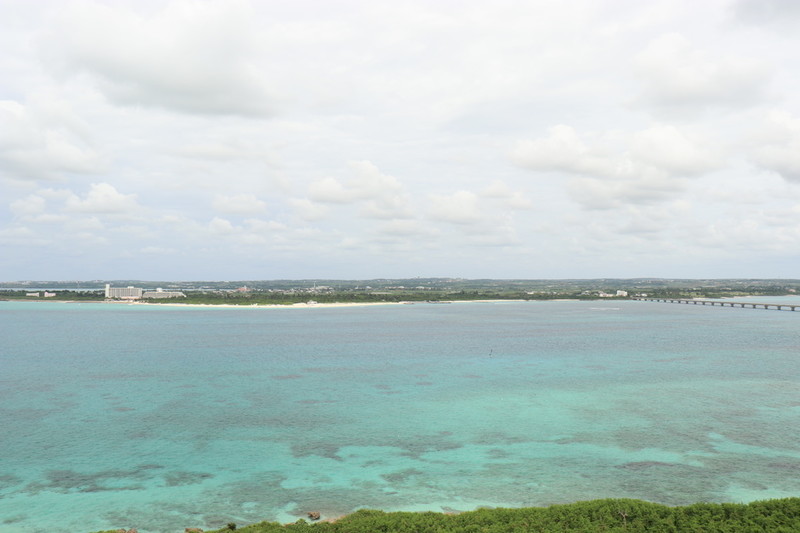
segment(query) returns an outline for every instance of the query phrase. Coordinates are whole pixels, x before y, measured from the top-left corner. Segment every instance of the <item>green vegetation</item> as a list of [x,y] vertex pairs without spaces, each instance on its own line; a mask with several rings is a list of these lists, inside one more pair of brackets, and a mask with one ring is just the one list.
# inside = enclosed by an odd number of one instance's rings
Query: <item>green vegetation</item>
[[361,510],[332,523],[323,522],[310,524],[303,520],[287,525],[266,522],[238,528],[242,533],[373,533],[377,532],[396,533],[498,533],[527,531],[534,532],[697,532],[732,532],[740,533],[757,532],[786,533],[800,531],[800,497],[743,504],[720,504],[702,503],[681,507],[673,507],[631,499],[608,499],[553,506],[545,508],[497,509],[484,509],[452,515],[429,512],[422,513]]
[[17,290],[0,290],[0,300],[24,300],[35,301],[40,300],[45,301],[101,301],[105,298],[103,291],[78,290],[60,290],[50,291],[56,295],[50,297],[45,297],[43,290],[31,291],[40,295],[35,297],[31,296],[27,296],[27,291]]
[[577,532],[592,533],[600,532],[695,533],[795,533],[800,531],[800,498],[789,498],[741,504],[699,503],[687,506],[673,507],[631,499],[604,499],[543,508],[495,509],[483,509],[457,514],[446,514],[431,512],[387,512],[372,510],[361,510],[333,522],[310,523],[301,519],[294,523],[284,525],[273,522],[265,522],[239,527],[231,523],[214,533],[222,533],[233,530],[244,533],[447,533]]
[[[714,279],[693,280],[685,279],[493,280],[489,279],[477,280],[446,278],[415,278],[410,279],[336,280],[269,280],[212,282],[206,281],[181,281],[177,282],[122,280],[108,281],[114,287],[138,286],[150,291],[159,287],[185,292],[186,297],[161,300],[146,300],[155,303],[163,302],[193,304],[262,305],[288,305],[312,300],[319,303],[347,303],[500,300],[530,300],[619,298],[616,291],[625,291],[631,298],[639,295],[657,298],[707,298],[799,294],[800,280]],[[56,282],[48,281],[0,282],[0,299],[101,301],[105,298],[102,288],[106,281],[96,280],[91,282]],[[56,295],[46,298],[42,295],[46,290]],[[26,296],[37,292],[40,296]]]

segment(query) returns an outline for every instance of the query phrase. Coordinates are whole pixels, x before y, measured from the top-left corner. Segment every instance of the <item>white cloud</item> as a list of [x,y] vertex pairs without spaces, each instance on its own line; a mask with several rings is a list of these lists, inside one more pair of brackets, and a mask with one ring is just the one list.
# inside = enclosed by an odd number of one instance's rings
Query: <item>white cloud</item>
[[106,226],[103,223],[97,216],[90,216],[88,217],[83,217],[75,219],[69,221],[68,228],[71,231],[84,231],[88,232],[93,231],[100,231],[104,230]]
[[501,225],[494,228],[492,232],[470,234],[468,242],[473,245],[483,247],[512,247],[521,245],[521,241],[516,231],[512,225]]
[[657,105],[674,106],[737,106],[755,101],[761,94],[769,71],[765,63],[744,57],[728,56],[722,57],[696,47],[681,33],[666,33],[654,39],[635,58],[636,70],[644,85],[644,99]]
[[248,193],[247,194],[229,195],[217,195],[212,202],[212,206],[215,211],[227,214],[235,214],[250,215],[263,213],[266,209],[266,203],[258,199],[254,194]]
[[513,192],[511,196],[507,198],[505,202],[508,207],[513,210],[529,210],[534,208],[534,204],[532,200],[520,192]]
[[190,113],[211,114],[268,115],[273,111],[275,99],[265,75],[255,59],[252,13],[245,1],[226,1],[200,2],[181,0],[167,3],[163,8],[145,16],[119,4],[90,2],[70,3],[59,13],[45,42],[47,54],[53,66],[63,73],[71,75],[87,74],[97,81],[97,85],[108,98],[115,102],[132,106],[147,105]]
[[[704,2],[580,0],[570,3],[466,0],[457,6],[419,0],[393,4],[361,2],[336,4],[234,0],[147,2],[103,0],[5,2],[0,23],[0,160],[0,235],[5,235],[2,270],[12,277],[84,277],[91,264],[92,276],[181,277],[189,273],[225,279],[237,275],[291,277],[295,275],[349,277],[426,272],[470,276],[713,275],[722,271],[754,276],[797,262],[792,230],[800,200],[800,66],[796,8],[776,0]],[[735,227],[782,261],[769,260],[736,245]],[[140,250],[155,252],[172,247],[165,261],[139,260]],[[110,250],[93,242],[129,242],[125,250]],[[714,262],[734,248],[743,261]],[[60,258],[77,257],[70,267]]]
[[512,160],[520,166],[540,171],[561,171],[574,174],[613,177],[630,176],[642,171],[670,173],[675,175],[690,176],[704,173],[719,167],[719,149],[697,134],[689,135],[673,125],[655,124],[649,128],[620,139],[628,146],[615,153],[609,141],[615,137],[618,142],[621,136],[610,134],[594,138],[593,146],[587,145],[575,129],[565,125],[559,125],[550,129],[546,138],[519,141],[511,153]]
[[410,202],[409,195],[397,194],[399,195],[386,195],[366,202],[359,213],[366,218],[385,219],[406,219],[413,218],[414,214]]
[[308,190],[310,199],[317,202],[331,204],[348,204],[361,203],[362,207],[358,213],[367,218],[389,219],[398,218],[412,218],[413,214],[409,195],[405,193],[402,184],[393,176],[382,173],[376,165],[369,161],[351,161],[348,166],[354,176],[344,184],[335,178],[327,177],[311,183]]
[[273,220],[267,221],[256,219],[248,219],[244,221],[250,231],[264,233],[269,233],[283,231],[287,230],[289,228],[284,224]]
[[520,191],[514,191],[504,182],[500,180],[495,180],[480,192],[480,196],[486,198],[494,199],[502,201],[505,206],[513,210],[525,210],[533,208],[533,201]]
[[98,156],[76,130],[74,122],[70,119],[37,110],[15,101],[0,101],[0,175],[8,179],[58,179],[66,173],[93,173],[99,169]]
[[431,205],[429,212],[430,217],[436,220],[457,224],[474,224],[482,220],[482,216],[478,204],[478,197],[475,193],[468,191],[462,190],[450,195],[431,195],[430,199]]
[[395,177],[383,173],[371,161],[352,161],[348,165],[354,176],[344,185],[334,178],[329,177],[313,182],[309,187],[309,197],[315,201],[329,203],[350,203],[362,200],[379,199],[402,191],[403,187]]
[[775,227],[765,223],[761,216],[749,215],[730,220],[709,224],[692,236],[692,240],[700,245],[725,251],[730,254],[737,254],[757,252],[773,252],[784,253],[788,249],[797,249],[800,245],[800,225],[796,218],[781,227]]
[[[27,227],[21,226],[12,226],[0,230],[0,243],[9,244],[21,244],[27,242],[29,243],[37,241],[37,235],[34,231]],[[39,243],[46,243],[46,240],[40,240]]]
[[[670,234],[685,224],[694,224],[691,207],[679,200],[662,205],[641,207],[630,204],[623,206],[612,214],[608,213],[610,223],[605,226],[612,231],[605,236],[610,242],[614,242],[619,237],[626,239],[630,242],[634,242],[638,239],[646,239],[648,244],[656,244],[665,247],[674,245],[670,243]],[[642,246],[641,242],[636,246]]]
[[67,199],[65,209],[74,212],[102,214],[123,214],[135,212],[141,209],[137,202],[137,194],[122,194],[113,186],[107,183],[93,183],[83,199],[73,195]]
[[359,196],[363,198],[373,198],[381,196],[389,192],[396,192],[402,190],[401,184],[395,177],[382,173],[376,165],[371,162],[366,160],[360,161],[353,161],[348,164],[355,174],[354,178],[350,183],[353,188],[359,192]]
[[[685,177],[698,176],[716,169],[721,165],[720,150],[698,134],[688,134],[671,125],[656,124],[647,129],[627,135],[610,133],[593,137],[594,144],[588,146],[573,128],[562,125],[551,128],[547,137],[518,142],[511,154],[512,160],[522,167],[539,171],[562,172],[576,176],[568,181],[568,190],[573,198],[585,207],[592,209],[607,209],[630,203],[645,204],[668,200],[684,190],[687,183]],[[622,148],[615,151],[613,145],[622,143]]]
[[139,250],[139,253],[148,255],[161,256],[166,256],[174,253],[178,250],[172,248],[160,246],[145,246]]
[[800,17],[800,6],[797,2],[784,0],[735,0],[732,5],[735,16],[740,20],[750,24],[767,26],[769,29],[778,28],[790,31],[795,31]]
[[756,151],[756,162],[763,167],[776,172],[788,180],[800,182],[800,140],[796,139],[792,139],[780,144],[764,146]]
[[229,220],[219,217],[215,217],[209,222],[208,226],[211,232],[216,235],[228,235],[234,233],[236,230],[233,225]]
[[504,182],[500,180],[493,180],[486,188],[481,191],[481,196],[489,198],[506,198],[510,196],[512,192],[509,186]]
[[393,236],[408,237],[430,236],[435,232],[431,227],[418,220],[400,220],[396,219],[385,223],[378,227],[378,232],[382,234]]
[[24,217],[25,222],[42,226],[49,226],[51,227],[56,225],[63,226],[67,224],[70,220],[69,216],[63,214],[51,213],[41,213],[41,214]]
[[665,171],[673,175],[684,176],[693,176],[703,174],[716,169],[721,165],[721,157],[722,147],[716,146],[702,135],[680,129],[674,125],[660,124],[655,125],[633,135],[631,141],[631,157]]
[[310,184],[308,192],[311,199],[315,201],[326,203],[340,203],[342,204],[351,203],[357,200],[359,191],[354,188],[347,188],[334,178],[327,177]]
[[319,220],[327,216],[329,210],[324,206],[319,205],[306,198],[293,198],[288,200],[288,204],[292,207],[299,217],[307,221],[314,221]]
[[573,128],[565,125],[557,125],[550,129],[547,137],[538,139],[518,141],[511,154],[513,161],[520,166],[537,170],[548,171],[563,171],[581,174],[609,174],[608,164],[602,155],[592,153]]
[[11,211],[15,216],[20,217],[36,215],[40,214],[45,211],[46,203],[45,199],[37,195],[29,195],[29,196],[15,201],[10,204]]
[[587,209],[610,209],[632,205],[648,205],[666,201],[684,190],[685,181],[659,173],[637,172],[635,179],[613,179],[579,178],[571,180],[568,185],[570,196]]
[[752,137],[752,141],[756,146],[752,149],[754,162],[762,168],[775,172],[787,180],[800,183],[800,120],[782,112],[772,112],[766,118]]

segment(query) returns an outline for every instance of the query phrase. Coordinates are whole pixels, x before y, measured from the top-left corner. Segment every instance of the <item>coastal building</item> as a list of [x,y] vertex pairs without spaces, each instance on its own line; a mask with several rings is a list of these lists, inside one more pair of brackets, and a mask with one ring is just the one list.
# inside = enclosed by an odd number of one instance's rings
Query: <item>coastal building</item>
[[599,297],[604,298],[622,297],[626,297],[628,296],[628,292],[623,290],[617,290],[615,294],[607,293],[603,291],[599,291],[598,294]]
[[106,284],[105,289],[105,298],[110,299],[119,299],[134,300],[142,298],[143,289],[130,286],[123,288],[115,288],[110,286],[110,284]]
[[27,295],[25,296],[30,297],[39,297],[40,295],[40,293],[38,292],[29,292],[25,294]]
[[176,298],[177,297],[187,297],[184,293],[180,291],[165,291],[161,288],[158,288],[154,291],[144,291],[141,296],[144,299]]
[[187,297],[182,291],[166,291],[159,287],[155,291],[149,290],[145,291],[144,289],[131,286],[124,288],[119,288],[111,287],[109,283],[105,285],[105,298],[110,299],[136,300],[143,299],[157,299],[168,298]]

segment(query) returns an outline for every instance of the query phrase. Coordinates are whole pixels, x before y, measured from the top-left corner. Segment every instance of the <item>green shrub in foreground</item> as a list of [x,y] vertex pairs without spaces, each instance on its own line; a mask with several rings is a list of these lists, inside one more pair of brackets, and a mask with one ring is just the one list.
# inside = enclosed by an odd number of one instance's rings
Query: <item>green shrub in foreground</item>
[[723,504],[701,503],[680,507],[673,507],[632,499],[604,499],[543,508],[495,509],[484,509],[453,515],[430,512],[387,512],[372,510],[360,510],[332,523],[322,522],[310,524],[303,520],[285,526],[274,522],[264,522],[238,528],[243,533],[495,533],[522,532],[637,532],[658,533],[662,532],[773,533],[800,533],[800,497],[756,502],[748,504]]

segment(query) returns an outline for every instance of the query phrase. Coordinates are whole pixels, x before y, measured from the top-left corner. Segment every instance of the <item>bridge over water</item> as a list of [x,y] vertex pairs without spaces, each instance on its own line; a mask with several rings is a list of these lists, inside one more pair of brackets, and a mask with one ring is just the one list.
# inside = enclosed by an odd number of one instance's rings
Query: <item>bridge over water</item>
[[800,307],[800,304],[770,303],[762,303],[721,300],[708,300],[694,299],[672,298],[649,298],[637,297],[633,300],[682,304],[697,305],[705,305],[726,307],[740,307],[742,308],[782,310],[794,311]]

